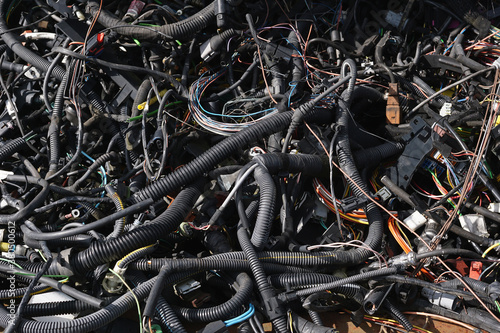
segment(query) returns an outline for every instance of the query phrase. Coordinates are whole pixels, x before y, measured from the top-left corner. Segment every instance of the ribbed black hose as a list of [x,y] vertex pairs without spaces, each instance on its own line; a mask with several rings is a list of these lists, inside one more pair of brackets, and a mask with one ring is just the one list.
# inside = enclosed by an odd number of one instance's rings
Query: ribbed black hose
[[406,316],[395,306],[387,299],[384,302],[384,306],[394,319],[398,321],[407,331],[411,331],[413,328],[413,326]]
[[276,188],[273,180],[270,174],[263,167],[257,167],[254,171],[254,177],[259,186],[260,205],[259,205],[257,217],[250,241],[254,246],[256,251],[260,251],[267,244],[271,228],[272,223],[274,219],[274,215],[276,192]]
[[181,191],[168,209],[151,222],[141,227],[124,234],[115,239],[105,242],[93,243],[91,247],[77,254],[72,261],[73,266],[78,272],[83,273],[100,265],[121,258],[135,249],[149,245],[155,242],[163,236],[175,230],[191,210],[194,204],[201,192],[205,181],[201,179],[194,184]]
[[215,15],[214,2],[204,8],[197,13],[182,21],[157,27],[150,27],[150,29],[145,29],[138,26],[123,26],[128,25],[104,9],[100,10],[99,2],[89,1],[85,10],[95,16],[100,11],[98,18],[98,22],[107,28],[111,28],[119,34],[131,37],[140,40],[153,40],[166,37],[164,35],[170,36],[172,40],[184,40],[188,38],[192,38],[193,34],[203,31],[208,25],[215,21]]
[[258,288],[261,298],[266,305],[266,309],[268,314],[272,313],[271,310],[274,310],[277,314],[271,318],[275,331],[279,333],[283,332],[283,333],[287,332],[287,322],[284,309],[280,309],[278,304],[278,309],[272,309],[268,308],[267,303],[277,295],[268,281],[265,271],[249,238],[247,230],[243,226],[240,219],[237,234],[238,240],[243,251],[247,259]]
[[356,165],[362,168],[371,168],[376,166],[380,164],[380,162],[387,158],[394,156],[402,152],[404,148],[404,144],[398,142],[394,143],[390,142],[387,142],[380,145],[366,149],[361,150],[354,152],[354,158]]
[[[337,122],[338,126],[338,139],[336,149],[339,166],[349,178],[346,179],[352,189],[355,196],[359,197],[363,197],[369,192],[368,188],[359,173],[355,164],[350,145],[348,131],[350,102],[354,88],[356,68],[354,61],[347,59],[342,66],[343,73],[349,67],[352,78],[347,89],[343,92],[338,104]],[[378,208],[375,204],[370,202],[366,206],[365,210],[369,224],[369,229],[368,234],[364,242],[366,246],[377,251],[381,245],[384,225],[382,217]],[[351,264],[357,264],[365,260],[372,255],[371,251],[361,248],[357,248],[347,252],[351,259]]]
[[18,137],[20,138],[16,138],[9,141],[5,144],[1,146],[0,147],[0,162],[2,162],[9,157],[27,147],[29,146],[27,144],[24,138]]
[[76,300],[72,300],[70,301],[52,302],[42,303],[38,303],[28,304],[25,309],[23,315],[27,317],[47,316],[51,316],[63,314],[69,314],[78,313],[84,311],[95,309],[95,308],[88,304],[84,302]]
[[[0,0],[0,34],[2,39],[7,46],[18,56],[26,62],[30,64],[42,72],[46,72],[49,67],[51,63],[47,59],[43,58],[27,48],[23,46],[20,40],[18,40],[15,34],[11,32],[5,32],[9,29],[5,21],[6,14],[5,11],[5,0]],[[54,67],[53,74],[56,79],[60,81],[63,79],[65,72],[62,68],[58,67]]]
[[64,105],[64,94],[68,81],[69,72],[66,73],[61,81],[56,94],[52,110],[51,121],[48,131],[47,135],[47,139],[49,143],[49,170],[46,177],[47,178],[54,174],[57,170],[58,165],[60,156],[60,140],[59,138],[60,124],[62,116],[62,109]]
[[218,320],[223,320],[231,318],[241,310],[243,305],[248,304],[252,295],[253,289],[253,283],[249,276],[246,273],[242,272],[237,275],[236,280],[238,286],[237,293],[227,301],[219,305],[207,308],[194,309],[173,307],[174,311],[179,317],[191,322],[210,322]]
[[212,170],[214,166],[239,149],[244,147],[251,142],[267,136],[275,132],[281,131],[287,126],[291,119],[293,111],[290,111],[274,115],[262,120],[257,123],[238,132],[220,142],[192,161],[170,173],[163,178],[156,181],[142,190],[134,194],[131,200],[135,202],[141,201],[147,198],[153,198],[155,201],[174,190],[179,188],[184,184],[188,184],[201,176],[206,172]]

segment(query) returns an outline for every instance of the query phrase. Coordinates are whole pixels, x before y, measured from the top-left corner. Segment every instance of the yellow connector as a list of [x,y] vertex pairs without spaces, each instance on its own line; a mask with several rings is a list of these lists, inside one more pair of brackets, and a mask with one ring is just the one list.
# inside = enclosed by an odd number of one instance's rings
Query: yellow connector
[[[137,109],[143,111],[145,107],[147,102],[143,102],[137,106]],[[150,106],[155,103],[156,103],[158,99],[156,98],[158,97],[154,96],[150,99],[149,106]],[[165,89],[159,92],[160,97],[164,97],[163,96],[167,91],[167,89]]]

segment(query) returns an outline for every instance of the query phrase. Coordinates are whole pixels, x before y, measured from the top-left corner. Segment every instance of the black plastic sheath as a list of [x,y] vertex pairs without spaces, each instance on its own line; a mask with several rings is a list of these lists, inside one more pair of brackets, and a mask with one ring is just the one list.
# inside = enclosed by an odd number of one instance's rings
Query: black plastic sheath
[[[154,243],[157,239],[174,231],[189,213],[202,190],[204,183],[204,179],[202,178],[194,184],[181,191],[169,208],[149,223],[141,227],[121,235],[116,238],[103,243],[94,243],[87,249],[77,254],[72,260],[72,264],[77,271],[83,273],[100,265],[120,258],[132,251],[138,248]],[[153,199],[146,199],[149,204]]]
[[49,240],[72,236],[96,229],[111,223],[115,221],[116,219],[145,210],[150,205],[154,202],[150,199],[130,206],[122,210],[106,216],[100,220],[84,225],[80,227],[66,230],[46,233],[35,233],[28,229],[23,230],[23,231],[27,237],[37,240]]
[[26,183],[36,185],[42,187],[41,191],[32,199],[30,203],[26,204],[23,209],[13,214],[9,215],[1,214],[0,217],[0,225],[4,225],[10,222],[14,222],[19,221],[32,213],[36,207],[42,205],[45,199],[49,193],[49,185],[47,181],[43,179],[31,176],[13,175],[8,175],[5,179],[6,181]]
[[[66,284],[60,283],[50,278],[45,277],[41,277],[39,281],[41,283],[51,287],[64,293],[76,299],[80,300],[89,304],[96,308],[100,308],[103,304],[103,300],[99,299],[87,294],[80,291]],[[12,269],[0,262],[0,271],[6,273],[14,272],[23,273],[24,278],[33,279],[34,277],[33,272],[28,271],[23,269],[16,268]]]

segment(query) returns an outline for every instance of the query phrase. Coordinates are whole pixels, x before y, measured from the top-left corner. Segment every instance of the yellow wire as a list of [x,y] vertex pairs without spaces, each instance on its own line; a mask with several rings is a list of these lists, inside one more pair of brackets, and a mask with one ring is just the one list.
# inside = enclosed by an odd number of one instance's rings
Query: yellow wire
[[109,267],[109,271],[112,273],[121,280],[121,281],[131,293],[134,298],[136,302],[139,317],[140,333],[143,333],[142,317],[140,305],[139,301],[137,297],[133,291],[130,287],[120,275],[115,272],[110,268]]
[[120,266],[121,262],[125,259],[131,255],[132,255],[137,252],[150,247],[154,246],[156,243],[149,245],[135,250],[131,252],[125,256],[117,262],[117,265]]
[[[364,316],[370,319],[372,319],[389,322],[397,324],[399,324],[398,322],[392,319],[377,317],[366,315]],[[413,326],[416,328],[425,332],[433,333],[433,332],[417,326]]]
[[500,246],[500,243],[497,243],[491,246],[487,249],[485,251],[482,255],[483,258],[492,250],[497,247]]
[[404,233],[399,224],[395,219],[394,223],[399,230],[402,235],[405,239],[410,248],[411,250],[412,248],[411,243],[408,238],[406,234]]

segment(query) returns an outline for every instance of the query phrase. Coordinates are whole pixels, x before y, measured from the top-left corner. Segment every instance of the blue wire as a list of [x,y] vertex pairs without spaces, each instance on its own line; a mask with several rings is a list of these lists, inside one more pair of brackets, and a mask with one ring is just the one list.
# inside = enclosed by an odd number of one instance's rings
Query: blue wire
[[297,85],[297,83],[293,83],[293,81],[289,82],[289,86],[291,86],[292,88],[292,89],[289,95],[288,100],[288,107],[290,107],[291,103],[291,98],[295,89]]
[[[446,54],[448,51],[449,50],[455,45],[453,44],[451,45],[445,50],[443,54]],[[459,33],[462,34],[466,31],[466,28],[465,28]],[[455,42],[458,37],[458,34],[457,37],[456,36],[454,40]]]
[[[106,172],[103,166],[100,166],[100,169],[103,182],[103,185],[106,185],[107,183],[107,179]],[[81,154],[91,161],[91,162],[95,162],[95,160],[87,154],[85,152],[81,151]]]
[[[103,185],[106,185],[107,183],[107,179],[106,172],[104,168],[105,167],[100,166],[101,175],[102,179]],[[96,162],[95,161],[92,157],[85,153],[86,152],[81,151],[81,154],[92,162]],[[101,203],[97,203],[94,208],[98,208],[100,204]],[[103,191],[101,195],[101,197],[104,197],[105,193],[105,191]]]
[[250,318],[254,315],[255,311],[255,309],[252,303],[249,304],[249,309],[245,312],[239,316],[236,317],[225,321],[224,322],[226,326],[231,326],[242,322],[249,319]]

